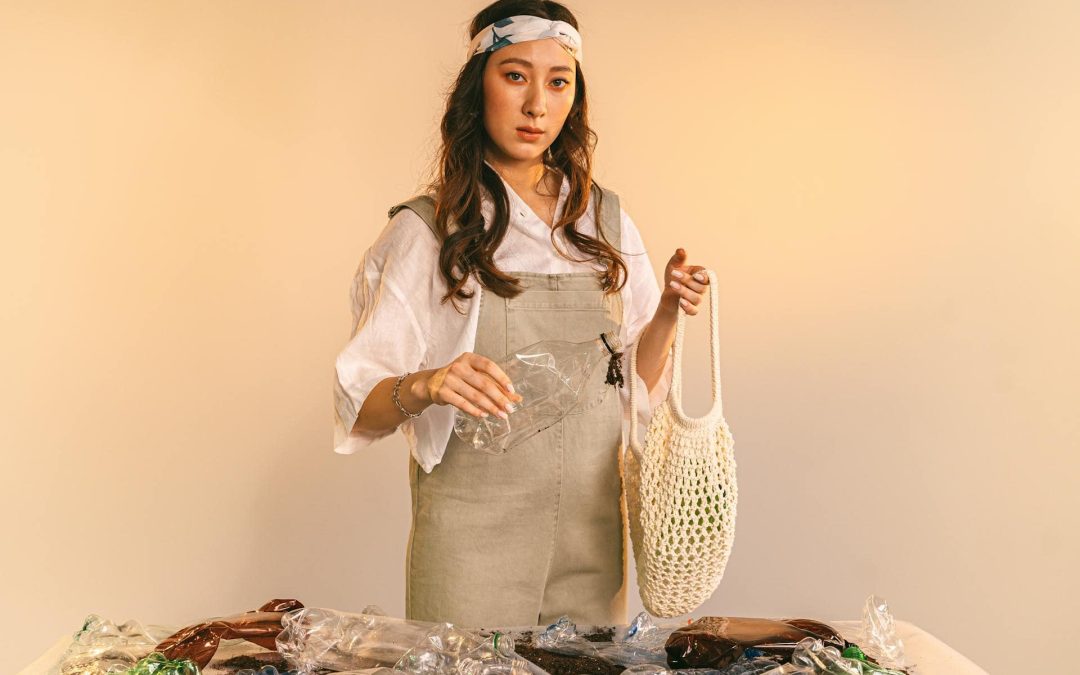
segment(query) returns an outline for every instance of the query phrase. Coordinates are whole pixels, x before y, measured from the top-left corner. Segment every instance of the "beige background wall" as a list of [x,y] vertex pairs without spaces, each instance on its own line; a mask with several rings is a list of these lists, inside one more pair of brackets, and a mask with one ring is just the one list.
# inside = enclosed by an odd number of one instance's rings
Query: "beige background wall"
[[[994,673],[1017,673],[1033,654],[1069,658],[1077,569],[1080,340],[1079,53],[1074,40],[1080,6],[1071,2],[573,2],[582,24],[594,122],[600,136],[597,180],[621,193],[659,269],[677,245],[719,272],[725,409],[736,439],[741,497],[737,544],[722,586],[699,613],[855,619],[870,592]],[[405,444],[398,434],[362,457],[331,453],[332,360],[349,336],[348,285],[363,252],[384,225],[386,208],[413,192],[433,148],[443,92],[461,62],[466,24],[478,2],[6,2],[0,5],[0,291],[2,595],[0,670],[9,673],[79,626],[87,613],[172,625],[248,609],[277,596],[355,611],[372,602],[401,616],[408,509]],[[688,411],[704,412],[705,321],[690,322]]]

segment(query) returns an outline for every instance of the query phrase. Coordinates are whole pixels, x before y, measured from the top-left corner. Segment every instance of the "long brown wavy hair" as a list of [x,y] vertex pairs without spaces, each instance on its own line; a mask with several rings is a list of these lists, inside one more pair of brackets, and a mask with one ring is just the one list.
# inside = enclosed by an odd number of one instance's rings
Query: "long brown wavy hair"
[[[492,260],[509,227],[509,200],[500,176],[485,161],[484,147],[491,142],[483,123],[483,75],[492,51],[473,55],[463,66],[447,95],[446,109],[441,122],[441,145],[431,173],[436,176],[424,189],[436,200],[436,229],[441,240],[439,267],[449,289],[442,299],[443,304],[453,297],[460,313],[456,298],[473,298],[473,293],[463,289],[471,273],[475,273],[483,287],[504,298],[514,297],[524,291],[517,278],[498,269]],[[608,242],[599,224],[603,192],[592,178],[592,157],[598,136],[589,126],[585,79],[576,64],[575,99],[561,132],[545,154],[545,165],[569,178],[569,191],[562,214],[551,230],[552,245],[564,258],[577,262],[601,261],[605,267],[597,275],[606,294],[620,291],[629,273],[619,251]],[[480,11],[470,22],[470,39],[490,23],[515,15],[532,15],[566,22],[578,28],[577,18],[564,6],[551,0],[499,0]],[[578,232],[575,223],[585,212],[595,187],[598,239]],[[587,256],[581,260],[559,250],[555,236],[559,228],[571,244]],[[482,189],[494,200],[493,222],[486,230],[481,208]],[[451,233],[450,223],[457,225]]]

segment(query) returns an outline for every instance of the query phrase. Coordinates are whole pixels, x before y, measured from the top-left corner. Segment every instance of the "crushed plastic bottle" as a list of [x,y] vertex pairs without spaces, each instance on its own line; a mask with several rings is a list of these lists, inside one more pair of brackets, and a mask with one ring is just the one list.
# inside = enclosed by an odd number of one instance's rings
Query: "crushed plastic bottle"
[[498,632],[485,636],[447,624],[401,619],[384,615],[381,609],[372,605],[359,614],[320,608],[307,608],[286,614],[282,622],[284,628],[276,640],[277,650],[299,675],[310,675],[328,670],[363,675],[546,675],[541,670],[515,653],[514,637]]
[[545,630],[535,635],[533,639],[533,647],[566,655],[599,657],[599,653],[595,645],[577,634],[576,624],[571,621],[568,615],[562,615],[554,623],[549,625]]
[[590,386],[596,366],[607,358],[608,364],[606,383],[622,387],[622,375],[619,363],[621,343],[616,332],[609,331],[594,339],[581,342],[546,340],[535,343],[506,356],[497,363],[510,379],[515,393],[523,397],[506,419],[498,416],[478,417],[456,409],[454,431],[469,447],[492,454],[501,454],[557,422],[578,407],[593,390]]
[[118,624],[92,613],[85,620],[82,626],[73,636],[73,641],[62,657],[58,668],[60,675],[102,675],[124,671],[134,667],[140,660],[153,652],[158,642],[173,632],[170,628],[155,626],[145,627],[137,621],[129,621]]
[[358,670],[394,666],[406,652],[422,641],[436,624],[402,619],[383,615],[378,607],[370,606],[362,613],[358,614],[320,608],[307,608],[287,613],[282,620],[283,629],[276,639],[277,651],[283,655],[293,668],[303,675],[326,669],[337,671]]
[[515,653],[512,636],[497,633],[484,637],[446,622],[435,625],[419,643],[404,654],[394,667],[396,672],[408,675],[543,675],[544,671]]
[[640,666],[648,664],[666,666],[666,654],[665,647],[667,639],[674,630],[674,626],[662,627],[656,625],[648,613],[642,610],[624,630],[617,631],[612,644],[602,649],[602,656],[614,663],[632,666]]

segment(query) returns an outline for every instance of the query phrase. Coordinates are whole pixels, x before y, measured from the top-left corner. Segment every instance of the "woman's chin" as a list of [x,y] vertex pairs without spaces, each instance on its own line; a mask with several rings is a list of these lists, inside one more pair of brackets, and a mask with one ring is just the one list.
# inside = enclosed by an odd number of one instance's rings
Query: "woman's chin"
[[516,162],[530,162],[541,161],[547,148],[539,147],[532,143],[521,141],[516,141],[506,154],[508,160]]

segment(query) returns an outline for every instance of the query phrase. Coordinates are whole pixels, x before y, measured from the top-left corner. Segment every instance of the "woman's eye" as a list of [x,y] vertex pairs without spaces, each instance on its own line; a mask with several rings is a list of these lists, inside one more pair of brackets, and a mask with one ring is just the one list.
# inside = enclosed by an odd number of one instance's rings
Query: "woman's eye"
[[[523,81],[523,76],[519,73],[515,71],[511,71],[506,73],[506,77],[510,78],[514,82]],[[553,83],[563,83],[562,85],[558,85],[557,88],[564,88],[570,84],[569,80],[562,78],[558,78],[554,80],[553,79]],[[514,78],[522,78],[520,80]]]

